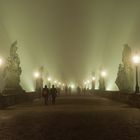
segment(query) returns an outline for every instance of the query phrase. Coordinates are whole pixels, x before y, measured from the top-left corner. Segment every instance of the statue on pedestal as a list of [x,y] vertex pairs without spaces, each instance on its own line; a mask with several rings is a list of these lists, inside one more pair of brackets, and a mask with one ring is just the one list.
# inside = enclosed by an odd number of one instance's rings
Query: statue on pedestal
[[6,66],[5,67],[3,76],[5,80],[5,85],[4,90],[22,90],[22,88],[20,84],[20,76],[22,72],[20,65],[20,59],[18,54],[17,53],[17,41],[16,41],[11,45],[10,50],[10,55],[7,60]]
[[133,91],[133,87],[134,81],[133,76],[132,61],[131,63],[132,53],[131,48],[126,44],[125,43],[122,55],[122,64],[119,64],[119,66],[116,80],[115,82],[118,87],[120,91],[124,91],[129,92]]

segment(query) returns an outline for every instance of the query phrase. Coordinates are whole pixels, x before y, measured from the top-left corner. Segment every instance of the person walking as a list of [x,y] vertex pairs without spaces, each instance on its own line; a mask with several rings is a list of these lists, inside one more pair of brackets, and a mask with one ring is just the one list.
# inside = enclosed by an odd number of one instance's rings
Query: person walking
[[55,87],[54,86],[53,84],[52,87],[50,91],[50,93],[52,97],[52,104],[55,104],[55,100],[57,95],[57,91]]
[[44,97],[44,101],[45,105],[48,105],[49,92],[49,88],[48,90],[47,85],[45,85],[44,89],[43,87],[42,96]]

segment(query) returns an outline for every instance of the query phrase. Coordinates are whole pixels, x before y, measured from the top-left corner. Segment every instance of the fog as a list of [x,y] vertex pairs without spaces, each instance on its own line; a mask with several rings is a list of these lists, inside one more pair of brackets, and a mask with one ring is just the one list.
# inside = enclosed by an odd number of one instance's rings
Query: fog
[[68,83],[72,82],[81,84],[85,80],[91,78],[91,73],[95,71],[97,79],[98,77],[100,68],[106,69],[107,73],[107,88],[112,89],[116,89],[115,83],[114,83],[117,73],[119,63],[121,63],[121,55],[124,44],[128,43],[129,45],[134,51],[139,49],[140,43],[140,0],[0,0],[0,56],[5,58],[8,56],[11,43],[18,39],[18,51],[21,61],[22,72],[21,83],[25,89],[29,91],[33,89],[34,85],[33,72],[37,70],[40,66],[44,66],[44,73],[50,75],[55,79],[60,79],[60,81]]

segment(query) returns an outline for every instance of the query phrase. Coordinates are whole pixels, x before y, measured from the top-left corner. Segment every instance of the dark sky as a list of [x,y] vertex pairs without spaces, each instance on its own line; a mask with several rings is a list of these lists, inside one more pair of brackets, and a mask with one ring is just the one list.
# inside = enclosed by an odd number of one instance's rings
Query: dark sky
[[49,72],[50,75],[55,79],[59,79],[63,81],[76,83],[90,78],[92,71],[96,72],[98,78],[99,70],[102,67],[106,69],[108,73],[107,82],[108,88],[114,87],[114,83],[117,73],[118,66],[121,61],[121,52],[124,44],[127,43],[134,49],[138,49],[140,45],[140,0],[0,0],[0,55],[7,57],[10,45],[13,41],[18,40],[18,46],[19,48],[18,53],[20,54],[22,70],[22,84],[27,90],[31,90],[33,87],[33,81],[32,74],[36,69],[42,65],[45,67],[45,73]]

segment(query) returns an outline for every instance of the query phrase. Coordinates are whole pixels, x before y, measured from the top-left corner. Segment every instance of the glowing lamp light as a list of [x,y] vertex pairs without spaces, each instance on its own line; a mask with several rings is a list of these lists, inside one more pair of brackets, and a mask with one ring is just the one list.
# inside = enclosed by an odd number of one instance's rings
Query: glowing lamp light
[[84,82],[84,85],[88,84],[86,83],[88,82]]
[[136,56],[132,56],[134,57],[132,58],[134,63],[136,64],[136,80],[135,93],[139,93],[139,87],[138,76],[139,78],[138,73],[138,68],[137,64],[139,64],[140,62],[140,56],[138,55],[134,55]]
[[41,75],[40,74],[39,72],[35,72],[34,75],[35,78],[37,78]]
[[61,85],[61,82],[57,83],[60,85]]
[[105,90],[110,91],[111,91],[111,87],[110,89],[109,87]]
[[54,83],[57,84],[57,81],[55,79]]
[[51,81],[52,80],[51,77],[48,77],[48,81]]
[[74,89],[75,87],[74,83],[73,85],[72,83],[71,88]]
[[97,79],[94,77],[92,77],[92,80],[95,81]]
[[88,79],[87,81],[88,85],[90,82]]
[[64,82],[62,85],[63,86],[65,86]]
[[106,71],[102,71],[101,74],[102,77],[106,77],[107,75]]
[[136,55],[135,56],[134,55],[132,59],[135,64],[139,64],[140,62],[140,56]]
[[3,61],[1,57],[0,60],[0,67],[3,63]]

